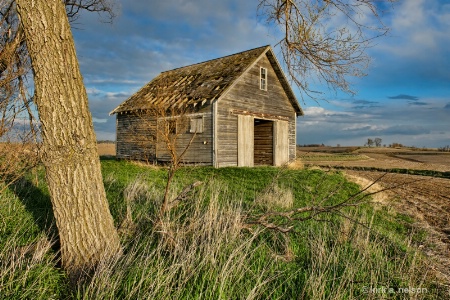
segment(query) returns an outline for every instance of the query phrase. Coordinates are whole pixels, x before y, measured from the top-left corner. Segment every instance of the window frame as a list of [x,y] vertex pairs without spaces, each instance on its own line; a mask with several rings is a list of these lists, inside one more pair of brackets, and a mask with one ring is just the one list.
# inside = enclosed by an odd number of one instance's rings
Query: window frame
[[[190,117],[190,124],[189,133],[197,134],[205,132],[204,131],[204,120],[203,115],[199,116],[196,116]],[[193,126],[194,122],[196,124]],[[200,126],[198,126],[199,124],[197,123],[200,123]],[[201,128],[198,128],[199,127]]]
[[261,67],[260,68],[260,78],[259,82],[260,86],[260,90],[262,90],[267,91],[268,79],[267,72],[267,68]]
[[169,134],[170,135],[176,135],[178,132],[178,120],[175,118],[170,118],[163,121],[167,124],[164,125],[167,127],[167,131]]

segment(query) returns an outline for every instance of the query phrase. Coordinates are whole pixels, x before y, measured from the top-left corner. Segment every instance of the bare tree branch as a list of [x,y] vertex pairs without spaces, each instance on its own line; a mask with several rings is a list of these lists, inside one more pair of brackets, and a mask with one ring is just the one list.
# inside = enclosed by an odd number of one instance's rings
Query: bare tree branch
[[91,12],[96,12],[106,17],[106,22],[111,22],[116,15],[114,10],[115,6],[115,0],[63,0],[64,5],[65,4],[67,16],[69,17],[70,22],[76,21],[79,17],[81,11],[85,10]]
[[[29,92],[30,88],[29,83],[33,82],[33,75],[31,71],[31,63],[21,23],[17,13],[15,0],[0,0],[0,182],[4,183],[0,189],[0,193],[16,180],[20,178],[29,170],[39,164],[39,122],[35,105],[33,101],[33,97]],[[86,10],[92,12],[97,12],[111,21],[114,16],[114,0],[64,0],[68,17],[73,22],[78,18],[81,10]]]
[[387,34],[388,29],[381,20],[381,5],[394,2],[395,0],[260,0],[258,9],[269,24],[277,25],[283,33],[283,38],[278,42],[289,79],[299,87],[303,95],[317,99],[317,92],[310,87],[310,83],[316,81],[327,84],[332,90],[341,90],[348,93],[354,93],[347,77],[360,77],[365,76],[364,71],[370,62],[370,58],[366,51],[374,39]]

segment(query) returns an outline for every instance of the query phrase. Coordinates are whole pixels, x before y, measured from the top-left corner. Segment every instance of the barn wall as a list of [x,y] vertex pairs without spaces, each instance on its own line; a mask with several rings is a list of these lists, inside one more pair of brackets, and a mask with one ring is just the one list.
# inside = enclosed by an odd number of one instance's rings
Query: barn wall
[[[237,144],[238,138],[237,134],[238,116],[232,110],[239,110],[262,114],[268,114],[280,116],[288,118],[289,134],[289,160],[295,159],[295,120],[296,116],[294,108],[292,106],[267,57],[265,56],[249,70],[239,79],[231,90],[218,101],[217,140],[217,167],[238,166],[238,149]],[[260,72],[260,66],[268,69],[267,91],[261,90],[259,86]]]
[[[188,149],[182,159],[182,162],[188,163],[212,165],[213,161],[213,139],[212,120],[211,105],[207,109],[195,114],[195,117],[202,116],[203,120],[203,127],[204,129],[202,133],[191,133],[189,123],[190,122],[189,115],[177,121],[178,133],[175,144],[176,145],[177,153],[181,154],[188,145]],[[159,161],[171,161],[171,156],[167,149],[167,144],[161,136],[158,136],[157,157]],[[165,121],[160,120],[157,126],[164,126]],[[190,145],[189,144],[192,138],[192,141]]]
[[[117,115],[116,157],[120,159],[124,159],[154,161],[170,161],[171,157],[167,149],[167,144],[161,136],[161,127],[157,130],[156,126],[167,126],[169,118],[159,118],[159,121],[152,115],[126,113]],[[178,154],[181,154],[189,143],[193,136],[193,139],[188,149],[183,157],[183,162],[212,165],[212,149],[213,145],[212,140],[212,121],[211,106],[207,106],[191,115],[187,115],[182,118],[183,122],[178,122],[178,133],[175,144]],[[190,116],[203,117],[203,133],[194,133],[190,132]]]
[[117,115],[116,146],[116,157],[120,159],[145,160],[153,160],[155,155],[155,138],[156,134],[155,119],[150,117],[144,118],[140,115],[126,113]]

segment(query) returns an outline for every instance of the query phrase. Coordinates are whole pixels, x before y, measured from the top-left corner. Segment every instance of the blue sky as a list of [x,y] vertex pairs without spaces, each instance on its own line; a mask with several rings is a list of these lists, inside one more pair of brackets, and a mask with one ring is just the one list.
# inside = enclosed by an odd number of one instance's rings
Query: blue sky
[[[324,100],[316,101],[297,95],[306,116],[298,118],[297,144],[323,143],[327,145],[362,145],[370,138],[381,137],[384,145],[395,142],[418,147],[440,147],[450,144],[450,0],[400,0],[391,11],[382,16],[384,23],[391,28],[388,36],[378,39],[369,52],[372,58],[367,77],[350,79],[357,94],[353,96],[346,94],[328,91],[325,84],[314,83],[314,87],[324,93]],[[73,32],[81,69],[88,94],[98,140],[115,138],[115,117],[107,115],[110,111],[149,81],[163,71],[269,44],[274,45],[279,41],[279,33],[258,17],[257,0],[223,0],[219,1],[203,0],[190,1],[178,0],[153,1],[139,0],[127,1],[116,0],[118,15],[112,24],[102,23],[97,13],[83,14],[74,26]]]

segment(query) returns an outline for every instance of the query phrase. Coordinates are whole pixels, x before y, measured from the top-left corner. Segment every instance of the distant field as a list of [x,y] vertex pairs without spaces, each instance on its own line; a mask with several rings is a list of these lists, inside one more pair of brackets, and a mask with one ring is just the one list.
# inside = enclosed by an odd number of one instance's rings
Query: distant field
[[298,151],[304,152],[306,153],[311,152],[315,152],[334,153],[350,153],[361,148],[361,147],[352,146],[346,147],[327,147],[323,146],[325,147],[297,147]]
[[367,160],[371,158],[365,155],[349,153],[337,153],[333,154],[327,153],[307,153],[309,154],[305,154],[299,155],[299,158],[303,161],[352,161]]
[[374,168],[385,169],[391,169],[395,168],[400,169],[425,170],[430,170],[442,172],[450,172],[450,153],[430,150],[414,150],[407,148],[386,148],[382,147],[378,148],[352,147],[297,147],[297,157],[301,159],[304,164],[309,164],[329,166]]
[[116,154],[115,144],[113,143],[99,143],[98,146],[98,151],[100,156],[115,156]]

